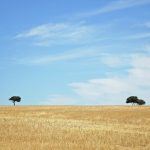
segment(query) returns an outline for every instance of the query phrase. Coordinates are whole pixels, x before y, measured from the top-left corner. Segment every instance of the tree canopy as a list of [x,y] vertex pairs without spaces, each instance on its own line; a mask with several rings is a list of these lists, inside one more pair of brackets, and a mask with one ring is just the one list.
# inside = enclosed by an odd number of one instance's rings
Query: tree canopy
[[13,96],[10,98],[8,99],[11,100],[13,103],[15,107],[15,102],[20,102],[21,101],[21,97],[19,96]]

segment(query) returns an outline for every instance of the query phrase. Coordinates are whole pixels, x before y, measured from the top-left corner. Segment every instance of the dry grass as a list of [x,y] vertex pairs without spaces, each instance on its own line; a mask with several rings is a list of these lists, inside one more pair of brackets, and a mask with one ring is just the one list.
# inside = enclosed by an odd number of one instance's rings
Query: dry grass
[[141,107],[139,106],[132,107],[118,106],[54,106],[24,106],[8,107],[0,106],[0,150],[150,150],[150,107],[148,106]]

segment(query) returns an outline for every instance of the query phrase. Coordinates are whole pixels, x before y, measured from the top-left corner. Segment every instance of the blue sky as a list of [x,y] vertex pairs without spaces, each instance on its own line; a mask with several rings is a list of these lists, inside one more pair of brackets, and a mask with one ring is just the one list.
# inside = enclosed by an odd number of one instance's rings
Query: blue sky
[[150,104],[150,41],[150,0],[87,0],[62,0],[31,0],[0,0],[0,16],[1,20],[0,27],[0,89],[1,93],[0,98],[0,105],[10,105],[8,98],[14,95],[18,95],[22,97],[22,101],[19,105],[118,105],[123,104],[128,96],[132,95],[136,95],[140,98],[146,100],[147,104]]

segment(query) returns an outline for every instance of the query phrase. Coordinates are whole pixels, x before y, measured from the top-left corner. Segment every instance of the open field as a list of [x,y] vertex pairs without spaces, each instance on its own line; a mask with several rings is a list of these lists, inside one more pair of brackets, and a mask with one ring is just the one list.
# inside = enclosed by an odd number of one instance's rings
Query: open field
[[9,106],[0,106],[0,150],[150,150],[150,107],[148,106],[93,106],[15,106],[17,107]]

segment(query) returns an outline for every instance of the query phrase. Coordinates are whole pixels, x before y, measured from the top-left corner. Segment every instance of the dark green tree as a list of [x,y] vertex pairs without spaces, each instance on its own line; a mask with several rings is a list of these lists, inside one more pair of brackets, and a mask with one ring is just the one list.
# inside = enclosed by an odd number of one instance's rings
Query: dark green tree
[[13,102],[13,103],[15,107],[15,102],[20,102],[21,101],[21,97],[19,96],[13,96],[10,98],[8,99]]

